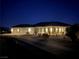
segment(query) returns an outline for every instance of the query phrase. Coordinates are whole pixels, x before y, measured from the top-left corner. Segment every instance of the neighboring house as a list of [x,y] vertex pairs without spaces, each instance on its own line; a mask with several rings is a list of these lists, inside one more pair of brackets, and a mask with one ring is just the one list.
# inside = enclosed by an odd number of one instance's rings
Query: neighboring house
[[65,35],[66,33],[66,28],[70,26],[71,25],[63,23],[61,22],[41,22],[33,25],[25,24],[16,25],[11,28],[11,33],[14,34],[20,34],[33,35],[39,35],[40,34],[41,35],[45,33],[45,34],[52,35]]

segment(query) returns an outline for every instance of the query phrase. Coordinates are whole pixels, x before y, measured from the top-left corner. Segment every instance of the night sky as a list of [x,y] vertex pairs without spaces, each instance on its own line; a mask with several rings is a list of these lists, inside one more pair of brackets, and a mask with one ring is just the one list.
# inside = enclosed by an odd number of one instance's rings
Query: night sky
[[57,21],[71,24],[78,23],[79,23],[79,1],[77,0],[0,0],[0,26],[4,26],[8,27],[18,24],[34,24],[39,22],[43,22],[48,21],[46,22],[51,21]]

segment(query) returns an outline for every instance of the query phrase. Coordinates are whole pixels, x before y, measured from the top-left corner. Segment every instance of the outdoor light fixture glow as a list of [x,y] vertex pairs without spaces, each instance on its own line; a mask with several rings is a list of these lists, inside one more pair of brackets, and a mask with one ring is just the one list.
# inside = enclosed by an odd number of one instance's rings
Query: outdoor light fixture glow
[[47,31],[45,32],[48,32],[48,28],[44,29]]
[[59,28],[59,32],[63,31],[61,30],[63,29]]
[[18,32],[21,30],[17,29]]
[[58,28],[56,28],[56,33],[58,30]]
[[52,32],[52,28],[50,28],[51,33]]
[[31,28],[30,29],[29,27],[28,32],[31,32]]
[[11,32],[13,32],[13,29],[11,29]]

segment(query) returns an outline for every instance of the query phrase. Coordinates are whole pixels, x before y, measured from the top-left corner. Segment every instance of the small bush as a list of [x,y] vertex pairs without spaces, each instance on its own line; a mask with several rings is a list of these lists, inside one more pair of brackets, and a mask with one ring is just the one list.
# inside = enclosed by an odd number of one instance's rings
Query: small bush
[[49,38],[49,35],[45,33],[41,36],[44,38]]

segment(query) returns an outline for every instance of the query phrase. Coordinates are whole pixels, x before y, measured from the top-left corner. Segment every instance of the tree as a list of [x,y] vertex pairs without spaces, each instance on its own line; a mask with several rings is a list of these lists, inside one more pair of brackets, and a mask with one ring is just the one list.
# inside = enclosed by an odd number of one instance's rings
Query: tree
[[71,38],[72,42],[75,42],[77,38],[77,35],[76,34],[79,30],[79,25],[78,24],[74,24],[76,25],[73,25],[70,27],[66,29],[67,33],[66,35]]
[[41,36],[45,39],[48,39],[49,37],[49,35],[45,33]]
[[10,29],[6,27],[0,27],[0,34],[9,33],[11,33]]
[[45,41],[43,42],[47,41],[47,40],[49,37],[49,35],[45,33],[41,35],[42,36],[39,36],[43,38],[38,41]]

